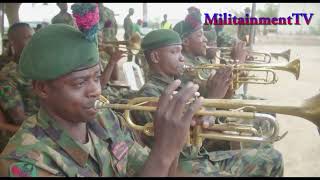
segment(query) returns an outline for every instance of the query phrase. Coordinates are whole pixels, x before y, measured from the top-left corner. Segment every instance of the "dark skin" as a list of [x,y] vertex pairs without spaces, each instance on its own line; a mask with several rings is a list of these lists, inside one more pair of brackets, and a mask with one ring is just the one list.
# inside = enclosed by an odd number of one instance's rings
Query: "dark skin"
[[184,62],[184,58],[182,54],[181,55],[182,46],[180,45],[172,45],[170,46],[162,47],[154,50],[150,53],[150,57],[148,61],[150,67],[152,71],[157,73],[165,77],[171,77],[176,76],[182,73]]
[[[207,48],[206,51],[206,58],[210,60],[214,60],[216,56],[217,50],[216,48]],[[217,47],[217,45],[215,41],[208,41],[207,46],[212,47]]]
[[[150,68],[152,72],[157,72],[155,73],[159,74],[164,77],[168,77],[170,78],[183,74],[184,58],[181,52],[182,50],[182,46],[180,45],[169,45],[171,46],[167,46],[152,50],[150,53],[150,55],[147,60]],[[211,121],[210,118],[206,117],[204,118],[199,118],[192,122],[192,126],[193,124],[194,126],[196,121],[200,121],[205,129],[207,127],[209,126]]]
[[33,35],[34,34],[34,30],[31,28],[26,26],[22,26],[15,29],[15,30],[8,34],[9,44],[13,54],[15,60],[18,61],[22,52],[22,51],[29,41]]
[[[202,97],[197,99],[192,103],[187,104],[188,100],[194,96],[194,94],[198,89],[197,85],[190,83],[179,91],[177,94],[173,95],[173,93],[179,86],[181,82],[177,80],[171,83],[160,98],[155,116],[154,124],[155,130],[155,143],[143,168],[140,173],[141,176],[181,176],[186,174],[179,170],[177,163],[177,158],[183,147],[191,125],[193,115],[200,109]],[[97,111],[94,108],[94,103],[99,97],[101,93],[100,76],[100,68],[98,64],[95,66],[75,71],[50,81],[33,81],[33,87],[36,93],[39,97],[41,106],[61,125],[65,128],[72,138],[82,143],[88,142],[86,123],[95,119]]]
[[[229,86],[230,86],[230,77],[232,72],[232,68],[228,67],[225,68],[216,70],[220,73],[211,74],[207,81],[205,82],[208,89],[208,98],[218,99],[222,99],[225,96]],[[183,39],[183,51],[195,57],[198,56],[206,56],[207,47],[207,40],[205,37],[202,29],[198,29],[200,30],[194,32]]]
[[[10,46],[12,50],[14,58],[17,64],[18,62],[22,51],[29,41],[34,33],[34,29],[24,26],[20,27],[19,27],[10,33],[8,35]],[[27,117],[25,113],[24,107],[23,104],[22,104],[10,109],[8,109],[8,115],[11,119],[13,124],[18,125],[20,125]]]
[[132,16],[134,14],[134,10],[135,9],[131,8],[129,10],[129,16]]
[[243,48],[245,48],[245,44],[247,44],[243,41],[238,41],[240,42],[235,43],[231,51],[231,59],[235,60],[234,61],[235,64],[237,59],[237,63],[242,64],[244,64],[247,56],[248,56],[248,51]]
[[124,57],[124,51],[120,51],[119,49],[114,49],[113,47],[109,46],[105,46],[105,44],[103,42],[102,32],[99,32],[98,36],[99,50],[102,51],[104,50],[111,56],[107,65],[103,71],[102,73],[101,80],[101,86],[104,87],[105,87],[107,83],[111,80],[118,80],[118,70],[117,63],[118,63],[120,59]]
[[67,3],[57,3],[57,5],[59,8],[60,9],[60,13],[66,13],[68,9],[68,7]]

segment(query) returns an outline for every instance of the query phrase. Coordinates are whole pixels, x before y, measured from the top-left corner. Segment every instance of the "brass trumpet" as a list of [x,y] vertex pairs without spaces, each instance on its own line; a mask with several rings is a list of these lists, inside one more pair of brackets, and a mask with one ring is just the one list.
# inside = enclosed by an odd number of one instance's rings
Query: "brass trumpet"
[[290,60],[290,58],[291,50],[289,49],[280,53],[270,53],[272,57],[276,57],[274,58],[278,59],[278,57],[282,57],[288,61]]
[[[272,59],[272,57],[276,57],[274,58],[278,59],[278,57],[282,57],[288,61],[290,60],[290,56],[291,50],[289,49],[280,53],[269,53],[265,52],[249,51],[249,54],[245,61],[247,61],[251,63],[270,63]],[[223,56],[226,58],[230,58],[230,54],[232,49],[232,47],[217,47],[207,46],[207,49],[216,49],[224,52],[220,52],[225,55]],[[262,57],[262,59],[259,59],[259,57]]]
[[[285,134],[279,137],[279,127],[277,122],[273,116],[267,114],[257,113],[255,111],[264,112],[276,113],[300,117],[313,122],[319,129],[320,125],[320,94],[317,95],[303,101],[297,101],[284,103],[269,101],[271,100],[247,100],[225,99],[205,99],[202,101],[203,106],[195,115],[200,116],[206,115],[220,117],[233,117],[251,120],[253,119],[262,121],[267,120],[270,124],[272,128],[267,133],[262,134],[256,129],[247,125],[239,124],[233,122],[229,122],[221,124],[215,124],[207,129],[203,129],[200,125],[192,128],[189,134],[190,136],[187,143],[199,147],[201,147],[204,138],[213,139],[217,139],[230,141],[251,142],[274,142],[280,140]],[[140,97],[129,100],[128,104],[110,104],[107,99],[101,96],[100,100],[97,100],[95,104],[96,109],[110,108],[113,109],[125,110],[124,113],[125,119],[128,125],[135,130],[144,132],[147,136],[153,136],[153,123],[148,123],[142,126],[134,123],[130,117],[130,111],[134,110],[152,112],[156,111],[156,107],[143,105],[149,102],[158,102],[159,98],[155,97]],[[229,109],[232,111],[224,110],[208,111],[203,109],[203,107],[210,107]],[[248,112],[233,111],[230,109],[235,109],[240,107]]]
[[[231,65],[217,64],[205,64],[197,66],[191,67],[193,66],[184,65],[184,69],[186,73],[196,73],[197,77],[201,80],[207,80],[208,77],[205,77],[201,76],[201,70],[210,69],[218,69],[222,67],[229,66],[233,67],[233,81],[232,85],[236,90],[242,83],[253,84],[275,84],[278,80],[278,78],[275,73],[274,70],[281,70],[289,72],[293,74],[296,78],[297,79],[299,79],[300,71],[300,61],[301,60],[297,59],[285,65],[273,64],[235,64]],[[265,77],[258,77],[254,75],[252,76],[244,77],[240,77],[240,72],[242,71],[253,72],[262,72],[266,73]],[[273,78],[269,78],[269,73],[271,73]]]
[[[140,54],[141,44],[141,39],[139,35],[140,34],[134,33],[131,37],[129,41],[109,41],[105,42],[106,46],[110,46],[118,48],[121,48],[126,50],[128,50],[124,52],[127,54],[129,54],[142,56],[144,54]],[[130,51],[131,49],[131,53]]]

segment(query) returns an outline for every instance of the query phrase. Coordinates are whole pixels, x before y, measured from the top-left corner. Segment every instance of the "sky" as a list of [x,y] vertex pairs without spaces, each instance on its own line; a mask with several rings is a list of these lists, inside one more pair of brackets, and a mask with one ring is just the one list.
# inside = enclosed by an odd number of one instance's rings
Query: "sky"
[[[149,20],[157,20],[161,21],[165,12],[168,16],[168,20],[175,24],[177,22],[181,20],[186,16],[188,7],[193,6],[200,8],[202,13],[216,13],[231,12],[227,10],[236,9],[234,10],[243,11],[245,7],[250,7],[253,5],[250,3],[169,3],[148,3],[148,16]],[[43,21],[50,22],[53,17],[59,12],[59,10],[55,3],[46,3],[49,5],[43,5],[43,3],[23,3],[20,8],[19,13],[21,21]],[[143,9],[143,3],[104,3],[105,6],[111,9],[117,14],[116,19],[118,23],[122,24],[125,17],[128,13],[128,9],[131,7],[135,9],[135,13],[132,18],[134,22],[143,17],[142,7]],[[263,8],[265,3],[257,3],[257,9]],[[70,8],[73,3],[68,3],[69,7],[68,12],[72,12]],[[8,27],[8,22],[5,17],[5,26]]]

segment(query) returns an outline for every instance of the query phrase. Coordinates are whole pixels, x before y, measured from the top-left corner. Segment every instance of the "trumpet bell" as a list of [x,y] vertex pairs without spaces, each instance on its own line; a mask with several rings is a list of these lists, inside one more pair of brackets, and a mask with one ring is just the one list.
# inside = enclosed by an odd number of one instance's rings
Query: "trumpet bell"
[[272,56],[276,58],[277,60],[280,56],[281,57],[287,60],[288,62],[290,59],[291,49],[289,49],[280,53],[270,53],[271,55]]

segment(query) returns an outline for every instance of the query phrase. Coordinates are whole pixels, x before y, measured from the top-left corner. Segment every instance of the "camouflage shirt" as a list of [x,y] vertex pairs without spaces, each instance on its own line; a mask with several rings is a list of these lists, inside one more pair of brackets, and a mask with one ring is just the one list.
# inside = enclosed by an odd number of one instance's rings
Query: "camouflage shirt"
[[5,114],[8,118],[11,123],[19,124],[19,122],[13,122],[13,118],[8,117],[8,110],[17,107],[23,107],[25,112],[26,116],[30,116],[36,113],[38,109],[38,104],[36,96],[32,90],[32,85],[30,80],[24,78],[18,73],[17,68],[17,64],[13,61],[11,61],[3,67],[0,73],[0,105]]
[[[191,81],[198,84],[200,86],[199,91],[200,92],[202,96],[206,97],[207,96],[206,85],[207,80],[200,80],[196,72],[192,72],[190,73],[184,73],[183,75],[179,76],[179,79],[183,82],[181,83],[185,84],[190,81]],[[195,57],[183,51],[182,53],[184,57],[185,63],[186,65],[197,66],[203,64],[211,64],[209,60],[208,60],[204,57]],[[201,79],[202,78],[203,78],[207,79],[210,75],[211,70],[204,70],[200,72]]]
[[250,32],[250,25],[239,25],[238,28],[238,36],[239,40],[246,41],[247,41],[246,36],[249,36]]
[[[230,34],[223,31],[217,34],[217,47],[232,47],[233,43],[237,42],[236,41],[236,38],[232,37]],[[222,57],[220,58],[223,58],[227,56],[230,58],[231,52],[230,50],[221,50],[220,56]]]
[[[142,148],[139,144],[132,140],[130,133],[122,123],[121,117],[109,110],[100,111],[97,115],[96,119],[87,123],[88,135],[91,139],[92,143],[92,150],[72,138],[44,109],[40,109],[37,114],[27,119],[10,141],[0,156],[0,176],[17,176],[24,177],[31,176],[35,177],[40,176],[69,176],[73,177],[102,176],[134,176],[141,171],[150,151],[148,148]],[[217,152],[209,156],[200,152],[198,156],[191,158],[185,158],[179,160],[180,167],[185,171],[200,176],[282,176],[283,172],[283,168],[281,154],[270,148],[263,148],[243,151]]]
[[127,15],[124,20],[123,26],[124,26],[125,31],[124,38],[125,40],[129,40],[132,35],[133,31],[133,23],[129,15]]
[[[224,151],[207,152],[205,148],[201,146],[200,150],[193,146],[185,146],[180,155],[180,164],[183,170],[202,176],[283,176],[283,163],[281,154],[278,151],[274,150],[270,144],[265,144],[260,146],[262,148],[255,149],[251,149]],[[165,89],[174,79],[173,77],[164,77],[155,73],[151,73],[147,81],[135,96],[140,97],[159,97]],[[148,122],[152,122],[153,117],[152,113],[139,111],[130,111],[136,124],[143,125]],[[150,147],[152,146],[153,138],[144,136],[142,139],[146,145]]]
[[88,134],[92,142],[92,151],[88,150],[85,146],[71,137],[66,130],[57,123],[42,107],[37,114],[27,119],[19,130],[10,141],[0,156],[0,176],[83,176],[129,176],[134,175],[141,170],[145,160],[148,156],[148,148],[143,148],[132,140],[131,135],[121,123],[120,116],[109,110],[99,111],[96,119],[87,123]]
[[110,9],[101,5],[99,7],[100,22],[99,22],[103,32],[104,37],[104,41],[116,41],[116,37],[118,29],[118,26],[115,17],[114,12]]

